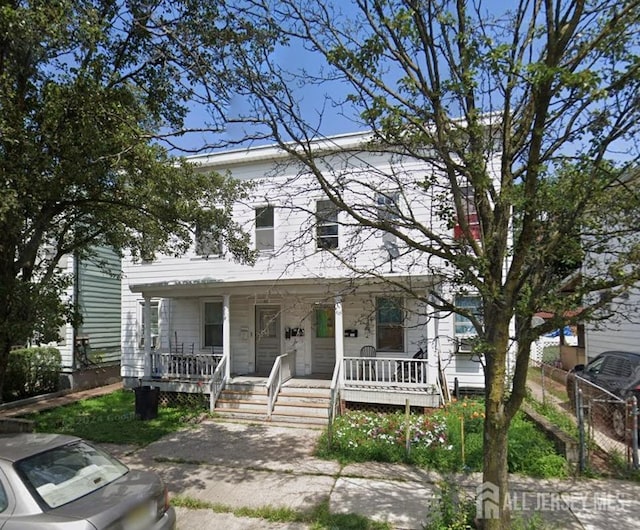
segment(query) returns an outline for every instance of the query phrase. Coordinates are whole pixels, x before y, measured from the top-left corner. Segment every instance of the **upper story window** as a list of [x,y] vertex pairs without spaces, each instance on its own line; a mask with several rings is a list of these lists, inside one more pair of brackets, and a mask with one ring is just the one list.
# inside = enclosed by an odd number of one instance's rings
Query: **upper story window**
[[400,208],[399,204],[400,194],[398,191],[390,191],[386,192],[379,192],[376,196],[376,202],[378,213],[378,219],[382,222],[387,222],[392,223],[400,217]]
[[[474,240],[479,240],[481,237],[480,226],[479,219],[475,203],[474,192],[472,186],[461,186],[460,190],[463,210],[463,214],[469,227],[469,231]],[[458,221],[454,228],[454,239],[460,239],[465,235],[462,227]]]
[[274,209],[271,205],[264,207],[255,208],[255,232],[256,250],[261,251],[270,251],[274,249],[274,243],[275,239],[274,234]]
[[220,234],[216,228],[199,224],[196,226],[195,237],[195,251],[197,255],[207,257],[211,255],[222,255],[222,239]]
[[376,299],[376,348],[378,351],[401,352],[405,352],[404,314],[402,299],[397,297],[380,297]]
[[316,209],[317,225],[316,229],[317,233],[317,248],[322,249],[333,249],[338,248],[339,244],[338,229],[338,210],[335,204],[329,200],[319,200],[316,204]]
[[223,305],[221,301],[212,301],[203,303],[203,322],[202,333],[203,337],[202,342],[202,347],[212,347],[216,346],[221,347],[223,346]]

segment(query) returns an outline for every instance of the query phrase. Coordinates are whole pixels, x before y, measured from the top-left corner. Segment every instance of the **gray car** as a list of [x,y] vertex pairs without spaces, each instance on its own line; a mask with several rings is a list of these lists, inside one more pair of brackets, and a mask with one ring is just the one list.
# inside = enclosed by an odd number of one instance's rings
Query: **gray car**
[[169,506],[166,486],[155,473],[131,470],[112,456],[76,437],[52,434],[12,434],[0,436],[0,530],[172,530],[176,528],[175,510]]

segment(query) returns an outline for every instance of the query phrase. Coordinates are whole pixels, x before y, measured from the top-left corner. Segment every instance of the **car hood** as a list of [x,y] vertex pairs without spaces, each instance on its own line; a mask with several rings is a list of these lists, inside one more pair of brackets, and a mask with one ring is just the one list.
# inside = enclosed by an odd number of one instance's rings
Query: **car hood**
[[125,517],[138,508],[147,504],[151,507],[154,502],[163,502],[164,490],[164,485],[160,478],[154,473],[142,471],[130,471],[123,476],[111,483],[81,498],[49,511],[50,514],[64,517],[89,520],[96,528],[104,528]]

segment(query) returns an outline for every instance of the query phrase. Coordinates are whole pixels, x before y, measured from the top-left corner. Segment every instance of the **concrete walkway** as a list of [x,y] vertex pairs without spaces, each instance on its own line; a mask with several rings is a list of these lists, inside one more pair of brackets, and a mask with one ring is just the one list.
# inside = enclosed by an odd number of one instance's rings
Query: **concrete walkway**
[[[168,483],[171,494],[218,505],[223,513],[208,509],[177,508],[179,530],[210,530],[223,528],[227,530],[304,530],[309,526],[299,523],[270,523],[262,519],[235,516],[229,511],[244,508],[288,508],[298,511],[311,510],[326,501],[332,514],[354,514],[390,524],[395,529],[420,530],[430,511],[430,503],[439,496],[439,485],[443,482],[456,483],[474,499],[482,482],[479,474],[446,476],[405,465],[370,463],[343,466],[336,462],[321,460],[312,456],[320,435],[318,430],[281,427],[265,424],[237,424],[208,420],[192,428],[169,435],[143,448],[104,444],[105,448],[134,468],[156,469]],[[552,528],[597,530],[613,526],[618,530],[634,530],[640,526],[640,483],[615,480],[538,480],[511,476],[509,500],[515,517],[528,517],[535,513],[549,523]],[[0,411],[0,416],[16,416],[65,404],[81,399],[111,392],[121,387],[117,384],[31,403],[20,408]]]
[[[371,463],[342,466],[336,462],[317,459],[312,455],[320,433],[314,430],[258,425],[225,423],[208,420],[195,428],[170,435],[144,448],[127,454],[126,448],[120,448],[121,458],[132,467],[154,468],[166,479],[172,494],[227,507],[229,509],[271,507],[301,511],[310,510],[327,500],[332,514],[358,514],[375,520],[388,522],[395,529],[421,529],[429,513],[431,503],[439,494],[439,482],[455,482],[474,498],[482,480],[479,474],[446,476],[404,465]],[[626,481],[608,480],[537,480],[512,476],[509,499],[515,516],[527,518],[536,513],[556,529],[605,529],[615,520],[616,530],[636,529],[640,523],[640,484]],[[179,508],[179,529],[292,529],[308,528],[302,524],[270,524],[261,519],[238,518],[228,513],[219,514],[209,510]]]

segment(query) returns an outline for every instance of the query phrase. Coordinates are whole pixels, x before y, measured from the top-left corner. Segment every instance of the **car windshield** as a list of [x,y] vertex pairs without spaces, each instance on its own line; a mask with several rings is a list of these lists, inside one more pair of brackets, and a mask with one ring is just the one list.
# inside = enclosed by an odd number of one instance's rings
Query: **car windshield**
[[55,508],[73,501],[101,488],[117,479],[128,472],[128,468],[114,458],[84,442],[79,441],[44,452],[18,461],[15,466],[25,482],[40,498],[50,508]]

